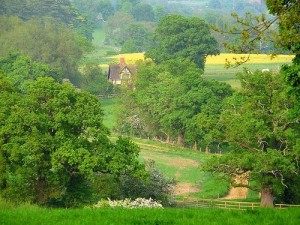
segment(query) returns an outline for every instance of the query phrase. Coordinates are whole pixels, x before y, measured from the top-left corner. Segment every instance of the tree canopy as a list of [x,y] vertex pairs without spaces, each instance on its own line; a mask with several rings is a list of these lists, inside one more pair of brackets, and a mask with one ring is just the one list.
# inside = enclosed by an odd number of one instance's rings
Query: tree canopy
[[22,86],[22,91],[11,83],[8,77],[1,73],[0,82],[0,159],[1,163],[0,170],[0,192],[2,197],[15,201],[27,201],[42,204],[49,204],[53,202],[59,202],[66,206],[76,206],[76,201],[81,202],[89,201],[86,191],[95,178],[97,173],[108,173],[118,176],[139,173],[143,168],[139,163],[137,158],[139,151],[138,147],[134,145],[127,139],[121,138],[114,144],[108,139],[109,131],[103,124],[103,113],[97,98],[85,92],[79,91],[68,83],[59,84],[49,77],[40,77]]
[[[299,168],[297,165],[299,158],[299,148],[297,147],[300,136],[299,118],[291,113],[297,99],[289,97],[287,87],[284,83],[282,76],[270,73],[255,72],[254,74],[250,74],[246,73],[240,75],[240,79],[242,86],[242,90],[226,100],[226,104],[221,114],[218,124],[219,129],[224,133],[223,140],[231,145],[234,151],[221,157],[215,157],[211,162],[210,169],[230,175],[234,185],[248,187],[253,190],[261,191],[261,203],[265,206],[272,206],[276,196],[280,196],[286,187],[290,188],[294,184],[286,182],[292,177],[298,176]],[[235,183],[235,177],[240,176],[249,181],[249,185],[245,185],[240,183]]]
[[209,55],[215,55],[219,54],[218,45],[216,40],[211,36],[209,27],[204,21],[196,17],[188,18],[178,15],[167,15],[161,19],[156,30],[154,34],[154,41],[156,42],[156,46],[146,51],[145,56],[152,59],[154,62],[159,63],[171,59],[181,58],[182,59],[188,59],[196,64],[199,68],[203,69],[205,64],[206,57]]
[[27,20],[38,17],[46,17],[51,18],[57,22],[66,25],[73,28],[80,34],[91,40],[92,36],[93,29],[89,23],[84,16],[79,13],[79,11],[74,8],[70,0],[2,0],[0,7],[0,14],[8,16],[14,16],[18,17],[23,20]]
[[11,52],[17,52],[23,55],[27,55],[35,61],[41,62],[50,65],[51,67],[61,71],[61,78],[69,78],[73,83],[78,84],[80,83],[80,77],[77,69],[79,61],[85,52],[91,48],[90,43],[83,39],[72,30],[62,24],[58,24],[53,20],[45,18],[39,18],[31,19],[27,21],[23,21],[16,17],[8,17],[0,16],[0,26],[2,31],[0,39],[0,43],[1,47],[0,52],[3,56],[7,56]]
[[134,90],[123,92],[123,98],[121,99],[122,111],[120,111],[120,131],[151,137],[155,136],[170,142],[177,137],[177,142],[180,146],[199,144],[203,138],[200,127],[197,124],[199,115],[216,116],[220,113],[220,109],[224,98],[231,95],[232,91],[228,84],[205,80],[201,77],[202,71],[193,63],[188,60],[173,59],[165,61],[158,65],[152,62],[147,62],[138,66],[138,74],[134,81]]

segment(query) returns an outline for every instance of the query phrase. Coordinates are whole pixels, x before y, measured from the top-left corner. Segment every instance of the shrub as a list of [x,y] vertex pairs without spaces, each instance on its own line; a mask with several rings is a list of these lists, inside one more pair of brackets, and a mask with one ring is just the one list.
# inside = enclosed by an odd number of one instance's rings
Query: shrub
[[130,208],[163,208],[161,204],[151,198],[147,199],[143,198],[137,198],[134,200],[132,200],[127,198],[123,200],[110,200],[112,199],[105,200],[101,200],[96,204],[91,207],[94,208],[113,207]]

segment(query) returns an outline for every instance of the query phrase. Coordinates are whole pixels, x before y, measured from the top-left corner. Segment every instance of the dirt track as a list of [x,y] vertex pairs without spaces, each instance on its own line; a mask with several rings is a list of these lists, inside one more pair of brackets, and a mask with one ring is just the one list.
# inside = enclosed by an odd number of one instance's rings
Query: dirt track
[[[229,192],[227,196],[226,196],[221,199],[246,199],[247,197],[248,192],[248,188],[242,187],[231,187]],[[236,178],[236,183],[239,184],[239,183],[247,185],[249,180],[241,178]]]

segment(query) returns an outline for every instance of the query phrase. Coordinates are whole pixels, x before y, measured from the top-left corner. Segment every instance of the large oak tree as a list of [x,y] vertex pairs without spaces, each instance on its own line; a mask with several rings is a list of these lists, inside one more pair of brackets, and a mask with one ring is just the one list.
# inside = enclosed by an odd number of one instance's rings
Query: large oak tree
[[29,81],[22,86],[22,90],[12,84],[9,78],[1,73],[0,78],[0,191],[1,197],[17,202],[31,202],[41,204],[50,204],[50,202],[59,202],[64,206],[77,206],[81,203],[88,203],[88,197],[87,190],[97,174],[106,173],[112,174],[117,177],[121,175],[133,175],[142,168],[137,159],[139,151],[138,147],[134,145],[127,139],[121,138],[114,143],[110,142],[108,129],[103,124],[103,113],[97,98],[85,92],[76,90],[70,83],[59,84],[49,77],[40,77],[33,81]]
[[[242,86],[241,91],[237,93],[226,101],[227,102],[220,117],[218,124],[219,129],[224,133],[223,140],[229,143],[234,150],[230,153],[214,158],[207,167],[209,170],[216,171],[229,175],[234,186],[244,186],[261,193],[261,204],[264,206],[272,206],[275,198],[281,195],[285,188],[290,188],[293,184],[288,182],[293,177],[298,176],[299,172],[299,151],[300,129],[300,122],[298,117],[291,113],[297,101],[295,98],[288,95],[288,89],[283,80],[283,77],[275,74],[257,72],[253,74],[246,73],[240,75],[240,79]],[[236,176],[242,177],[248,180],[250,184],[236,183]]]

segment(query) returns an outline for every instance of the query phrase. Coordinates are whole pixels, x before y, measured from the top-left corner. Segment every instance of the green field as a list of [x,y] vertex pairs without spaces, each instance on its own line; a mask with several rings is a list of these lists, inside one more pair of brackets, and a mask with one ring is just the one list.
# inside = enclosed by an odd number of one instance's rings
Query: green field
[[117,208],[113,209],[109,208],[95,209],[44,209],[27,205],[16,208],[6,208],[0,207],[0,224],[3,225],[86,225],[171,225],[198,225],[200,224],[211,225],[293,225],[300,224],[300,209],[288,209],[284,210],[268,209],[264,209],[244,211],[213,209],[174,209],[170,208],[162,209],[123,209]]
[[236,77],[236,74],[243,71],[245,67],[251,71],[259,70],[260,71],[265,68],[271,69],[269,70],[272,71],[279,71],[280,67],[281,67],[282,63],[272,63],[266,62],[268,63],[248,63],[244,65],[237,68],[230,68],[228,69],[224,67],[224,64],[207,64],[205,68],[204,74],[202,76],[203,78],[210,79],[214,79],[221,82],[225,82],[229,84],[234,88],[239,88],[240,84]]
[[108,45],[107,45],[104,43],[105,39],[105,34],[103,29],[96,29],[94,33],[93,34],[93,42],[94,50],[83,57],[82,64],[93,63],[99,64],[102,63],[110,63],[112,59],[108,59],[107,56],[110,55],[115,54],[117,53],[116,49],[117,51],[116,47]]

